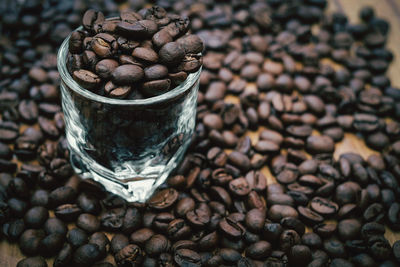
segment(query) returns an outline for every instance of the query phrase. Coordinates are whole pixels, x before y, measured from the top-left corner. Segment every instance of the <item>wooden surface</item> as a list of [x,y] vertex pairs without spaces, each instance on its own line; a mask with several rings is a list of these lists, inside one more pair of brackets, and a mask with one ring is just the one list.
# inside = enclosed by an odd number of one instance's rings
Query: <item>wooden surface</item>
[[[326,12],[339,11],[345,12],[348,16],[351,22],[358,22],[358,13],[361,7],[365,5],[373,6],[378,16],[387,19],[391,24],[391,28],[389,40],[387,46],[395,54],[395,60],[391,65],[388,74],[391,80],[393,86],[400,88],[400,0],[329,0],[329,5]],[[335,158],[338,158],[341,153],[348,152],[356,152],[366,158],[371,154],[376,152],[366,147],[365,143],[354,135],[346,133],[343,141],[336,145]],[[0,267],[15,266],[24,256],[20,251],[17,244],[11,244],[4,240],[0,242]],[[388,229],[385,235],[391,244],[396,240],[400,240],[400,232],[394,233]],[[275,179],[271,174],[267,167],[263,167],[262,171],[267,176],[268,184],[276,183]],[[253,143],[257,142],[258,134],[255,132],[249,132],[248,134],[251,138]],[[227,101],[235,102],[238,100],[233,97],[227,97]],[[115,263],[110,255],[105,260]],[[52,267],[53,259],[48,259],[48,265]],[[75,226],[72,224],[67,226],[71,228]],[[110,240],[112,235],[108,234]]]

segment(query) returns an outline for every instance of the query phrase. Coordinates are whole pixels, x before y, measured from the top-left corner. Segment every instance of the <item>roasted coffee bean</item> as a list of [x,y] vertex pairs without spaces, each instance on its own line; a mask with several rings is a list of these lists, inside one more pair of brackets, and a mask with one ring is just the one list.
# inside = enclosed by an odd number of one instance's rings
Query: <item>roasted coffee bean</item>
[[63,204],[73,203],[74,202],[76,197],[76,190],[68,186],[62,186],[64,187],[59,187],[52,191],[49,196],[49,203],[52,207],[59,206]]
[[164,64],[170,67],[173,67],[179,64],[183,59],[185,55],[185,51],[184,47],[180,44],[176,42],[170,42],[161,47],[159,51],[159,53],[160,63]]
[[113,83],[120,85],[130,85],[142,79],[144,75],[143,69],[140,66],[128,64],[127,64],[116,67],[114,70],[111,74],[111,76]]
[[338,211],[339,207],[337,204],[327,199],[322,198],[318,197],[316,197],[311,200],[311,204],[310,205],[311,209],[322,215],[328,216],[331,215],[335,214]]
[[142,262],[144,257],[143,252],[140,247],[134,244],[129,244],[122,249],[117,253],[115,255],[115,260],[119,266],[124,266],[130,264],[128,265],[139,266]]
[[[124,216],[126,211],[125,209],[121,208],[113,208],[115,209],[106,210],[101,213],[99,222],[103,228],[110,230],[120,230],[123,225]],[[88,218],[90,218],[91,226],[95,226],[94,222],[98,219],[92,215],[90,217],[88,213]]]
[[76,266],[83,266],[92,265],[98,258],[100,254],[100,252],[98,246],[94,244],[86,244],[77,248],[74,253],[72,258],[73,262]]
[[56,216],[57,217],[64,221],[68,222],[73,221],[82,213],[82,210],[75,204],[65,204],[58,206],[54,211],[54,213]]
[[29,257],[21,260],[17,263],[17,267],[46,267],[48,266],[44,258],[39,256],[34,256],[36,257]]
[[174,259],[178,266],[201,266],[201,259],[200,255],[196,252],[192,250],[186,249],[180,249],[175,252]]
[[63,247],[57,255],[54,260],[54,264],[52,264],[56,267],[60,267],[68,265],[71,262],[73,253],[73,249],[71,245],[67,243],[65,243]]
[[98,231],[100,228],[100,222],[97,218],[97,217],[91,214],[87,213],[82,213],[77,219],[76,224],[77,226],[86,231],[90,233],[92,233]]
[[26,254],[27,255],[37,255],[38,253],[40,241],[45,237],[45,234],[43,230],[30,229],[26,229],[22,234],[19,239],[19,246],[22,252]]
[[64,235],[64,237],[67,233],[67,227],[62,221],[57,218],[50,218],[45,222],[44,227],[45,232],[49,235],[54,233],[58,233]]
[[289,251],[292,246],[300,244],[300,237],[295,230],[284,230],[280,236],[279,239],[279,246],[280,250],[287,252]]
[[59,252],[59,251],[63,246],[65,239],[65,235],[57,233],[52,233],[43,238],[40,242],[39,246],[39,250],[40,254],[47,257],[52,256],[53,256]]
[[87,70],[81,69],[82,70],[77,70],[73,72],[73,77],[76,82],[83,87],[90,90],[94,90],[100,84],[101,80],[99,76]]
[[103,257],[105,257],[107,253],[107,248],[110,242],[106,235],[104,233],[100,232],[95,232],[89,237],[88,242],[90,244],[96,244],[98,247],[100,252],[100,256]]
[[[115,254],[123,248],[127,246],[129,244],[129,240],[125,235],[116,233],[111,240],[110,247],[112,253]],[[135,241],[134,239],[133,241]]]
[[49,215],[48,210],[43,207],[39,206],[37,206],[28,210],[25,215],[24,218],[25,223],[27,227],[32,228],[40,228],[45,222],[48,219]]
[[16,198],[10,198],[7,202],[9,208],[12,215],[19,218],[24,216],[25,213],[28,208],[28,204],[24,201],[20,199]]

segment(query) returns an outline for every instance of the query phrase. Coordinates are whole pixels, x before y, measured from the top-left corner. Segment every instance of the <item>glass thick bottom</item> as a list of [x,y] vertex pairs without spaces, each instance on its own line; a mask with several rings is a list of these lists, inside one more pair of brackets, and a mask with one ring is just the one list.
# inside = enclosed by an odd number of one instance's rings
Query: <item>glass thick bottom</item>
[[70,142],[70,161],[75,173],[79,175],[82,179],[92,179],[103,185],[107,190],[124,198],[130,202],[145,202],[161,184],[165,182],[169,175],[177,166],[177,165],[181,160],[184,155],[186,150],[190,143],[186,141],[186,144],[182,145],[176,152],[173,158],[170,159],[167,164],[152,166],[151,169],[146,169],[146,177],[140,175],[128,177],[125,175],[118,175],[118,173],[111,174],[103,171],[94,160],[87,157],[81,157],[79,152],[74,151],[73,146]]

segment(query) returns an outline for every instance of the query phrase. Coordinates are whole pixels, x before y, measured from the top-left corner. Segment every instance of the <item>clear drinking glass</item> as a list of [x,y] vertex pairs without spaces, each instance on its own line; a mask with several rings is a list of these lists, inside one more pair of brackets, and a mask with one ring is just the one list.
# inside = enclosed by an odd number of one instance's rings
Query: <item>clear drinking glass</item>
[[73,80],[67,69],[68,44],[69,36],[62,44],[59,50],[57,59],[58,69],[62,80],[61,84],[62,106],[65,118],[66,128],[66,135],[71,152],[71,162],[76,172],[84,178],[92,178],[104,185],[107,190],[119,195],[130,201],[145,201],[160,184],[162,184],[181,159],[190,142],[195,126],[197,95],[201,69],[189,75],[185,82],[165,94],[145,99],[133,100],[112,99],[95,94],[83,88]]

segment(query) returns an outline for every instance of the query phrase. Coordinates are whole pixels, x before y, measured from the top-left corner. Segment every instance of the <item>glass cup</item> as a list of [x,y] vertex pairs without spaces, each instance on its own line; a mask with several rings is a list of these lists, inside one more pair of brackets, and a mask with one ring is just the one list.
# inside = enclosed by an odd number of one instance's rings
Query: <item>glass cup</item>
[[71,151],[71,163],[78,174],[84,178],[91,178],[103,184],[107,190],[119,195],[130,201],[144,202],[154,191],[159,185],[163,183],[174,168],[178,165],[190,143],[195,124],[197,97],[201,68],[195,73],[189,74],[185,82],[165,94],[145,99],[131,100],[112,99],[95,94],[83,88],[73,80],[67,69],[68,45],[68,36],[60,47],[57,58],[58,70],[61,76],[61,84],[62,106],[65,118],[67,140]]

